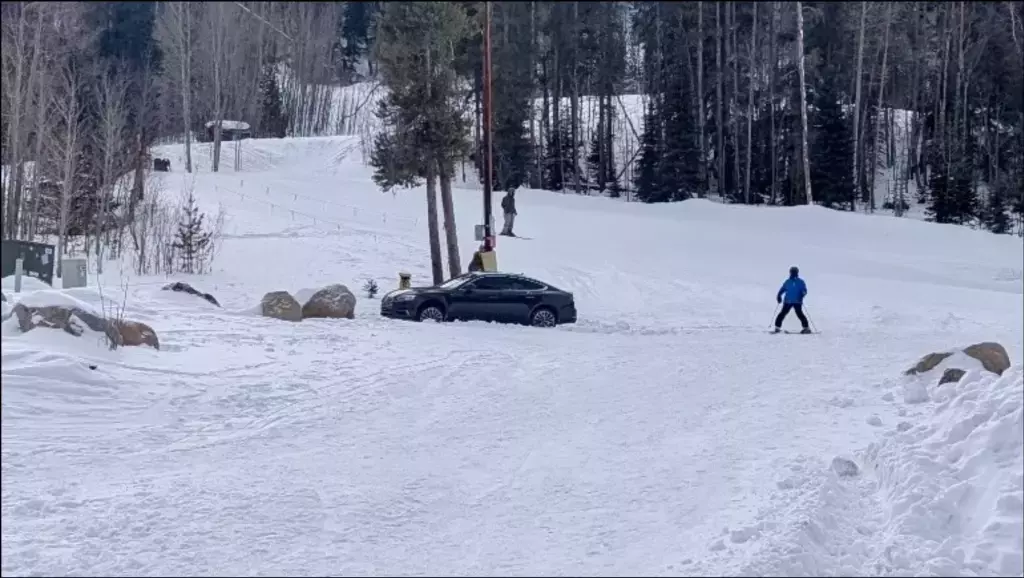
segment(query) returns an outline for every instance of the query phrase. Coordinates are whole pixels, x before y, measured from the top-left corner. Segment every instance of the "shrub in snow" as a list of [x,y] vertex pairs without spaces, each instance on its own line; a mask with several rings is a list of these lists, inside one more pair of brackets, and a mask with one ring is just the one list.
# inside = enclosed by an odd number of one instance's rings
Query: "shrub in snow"
[[379,287],[376,281],[371,278],[366,281],[363,286],[363,291],[367,294],[368,298],[372,299],[376,296],[379,291]]

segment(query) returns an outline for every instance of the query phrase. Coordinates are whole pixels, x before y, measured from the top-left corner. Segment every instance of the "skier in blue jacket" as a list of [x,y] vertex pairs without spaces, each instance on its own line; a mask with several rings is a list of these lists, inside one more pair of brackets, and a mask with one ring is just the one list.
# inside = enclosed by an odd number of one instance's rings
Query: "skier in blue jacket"
[[789,277],[782,285],[777,294],[777,302],[783,304],[782,308],[775,320],[774,333],[780,332],[783,321],[790,311],[794,310],[802,325],[802,333],[811,333],[808,321],[802,310],[803,299],[807,294],[807,288],[805,283],[799,276],[799,269],[794,266],[789,269]]

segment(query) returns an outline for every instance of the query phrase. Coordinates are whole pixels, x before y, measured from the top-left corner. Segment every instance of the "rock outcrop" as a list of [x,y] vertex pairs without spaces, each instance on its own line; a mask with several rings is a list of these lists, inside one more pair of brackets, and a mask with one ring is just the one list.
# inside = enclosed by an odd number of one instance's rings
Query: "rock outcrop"
[[968,347],[963,350],[965,354],[981,362],[985,370],[1001,375],[1011,364],[1007,351],[1001,344],[993,342],[982,342]]

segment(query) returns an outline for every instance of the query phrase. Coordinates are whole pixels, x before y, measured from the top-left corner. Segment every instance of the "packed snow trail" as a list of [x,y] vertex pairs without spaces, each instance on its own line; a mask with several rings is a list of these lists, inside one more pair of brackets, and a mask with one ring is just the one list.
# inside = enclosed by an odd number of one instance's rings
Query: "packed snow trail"
[[[470,323],[438,325],[395,322],[378,317],[379,300],[360,299],[354,321],[308,320],[294,324],[253,316],[250,310],[267,290],[303,290],[341,281],[354,290],[372,276],[386,292],[404,269],[422,284],[430,275],[420,191],[380,194],[352,154],[354,141],[343,139],[245,141],[242,173],[196,174],[195,193],[206,209],[223,202],[230,217],[215,274],[187,280],[218,298],[223,310],[194,297],[159,291],[165,280],[128,277],[127,316],[157,328],[163,349],[124,348],[112,353],[82,339],[40,330],[20,336],[10,321],[3,326],[3,574],[481,575],[575,574],[710,575],[753,568],[769,573],[837,572],[884,549],[884,531],[864,538],[863,556],[845,559],[826,548],[808,551],[814,564],[787,563],[788,549],[804,543],[791,532],[808,516],[842,514],[842,509],[816,510],[812,489],[833,458],[865,449],[901,419],[920,419],[886,397],[896,375],[924,353],[989,339],[1005,343],[1017,365],[1022,351],[1020,241],[959,228],[803,208],[779,209],[722,206],[704,202],[649,206],[535,191],[517,193],[518,226],[533,242],[498,241],[499,267],[532,275],[575,293],[581,322],[552,330]],[[790,339],[768,334],[775,290],[795,263],[808,283],[808,313],[822,334]],[[469,261],[480,192],[456,190],[462,255]],[[871,519],[884,517],[888,502],[867,491],[846,509]],[[116,297],[121,275],[108,264],[103,291]],[[170,192],[192,178],[174,171],[163,178]],[[99,302],[94,288],[71,291],[82,301]],[[804,490],[779,497],[786,482]]]

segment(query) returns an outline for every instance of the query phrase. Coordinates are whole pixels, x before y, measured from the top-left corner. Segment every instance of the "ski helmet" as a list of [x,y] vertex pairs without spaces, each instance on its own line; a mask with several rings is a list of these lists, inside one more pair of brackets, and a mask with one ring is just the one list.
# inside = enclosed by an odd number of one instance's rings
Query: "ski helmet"
[[797,276],[799,273],[799,268],[795,266],[791,266],[789,270],[789,274],[792,276]]

